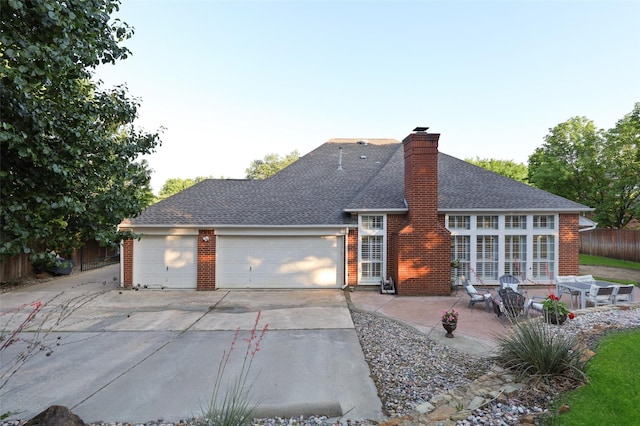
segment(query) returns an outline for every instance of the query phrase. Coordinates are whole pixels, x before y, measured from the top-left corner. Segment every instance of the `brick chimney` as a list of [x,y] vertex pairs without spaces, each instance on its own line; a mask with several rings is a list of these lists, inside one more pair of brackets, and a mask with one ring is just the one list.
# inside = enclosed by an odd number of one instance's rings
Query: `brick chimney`
[[451,290],[450,283],[451,270],[450,265],[451,237],[444,225],[444,215],[438,215],[438,143],[440,134],[426,132],[426,128],[418,128],[403,140],[405,164],[404,192],[409,211],[405,222],[396,235],[392,236],[397,242],[397,294],[412,295],[449,295]]

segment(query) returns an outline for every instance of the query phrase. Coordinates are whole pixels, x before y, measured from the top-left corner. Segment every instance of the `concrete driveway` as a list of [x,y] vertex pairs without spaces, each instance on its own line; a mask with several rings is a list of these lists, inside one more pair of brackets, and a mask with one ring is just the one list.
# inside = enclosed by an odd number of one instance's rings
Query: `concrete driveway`
[[[86,422],[107,421],[147,422],[162,419],[173,422],[196,416],[209,402],[220,360],[235,339],[236,343],[225,371],[225,380],[233,380],[240,373],[252,328],[256,330],[250,351],[254,350],[263,328],[268,327],[250,370],[250,380],[254,379],[250,398],[259,405],[257,416],[284,416],[322,414],[332,417],[382,419],[382,406],[358,341],[343,292],[338,290],[200,292],[185,290],[121,290],[117,286],[118,265],[12,290],[0,296],[0,326],[4,338],[20,327],[35,308],[31,304],[39,301],[44,304],[19,336],[20,340],[1,351],[0,414],[10,412],[10,419],[28,419],[53,404],[66,405]],[[2,387],[20,354],[32,355]],[[29,353],[27,344],[39,341],[38,350]]]

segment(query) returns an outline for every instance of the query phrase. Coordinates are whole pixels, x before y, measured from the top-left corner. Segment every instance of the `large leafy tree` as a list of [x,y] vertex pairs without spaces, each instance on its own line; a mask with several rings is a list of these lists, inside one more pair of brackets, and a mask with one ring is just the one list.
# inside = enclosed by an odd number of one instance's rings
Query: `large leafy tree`
[[149,167],[139,156],[152,152],[160,142],[158,134],[139,131],[132,124],[137,116],[138,101],[129,97],[125,86],[121,86],[106,90],[90,79],[96,66],[126,58],[130,52],[120,43],[132,35],[132,30],[125,24],[109,17],[119,6],[118,0],[5,0],[2,5],[0,43],[1,109],[0,128],[0,185],[2,200],[0,207],[0,257],[33,252],[36,247],[51,250],[69,251],[91,238],[108,245],[128,236],[117,232],[116,225],[124,218],[137,215],[152,199]]
[[574,117],[552,128],[545,138],[545,143],[529,157],[529,181],[537,187],[595,208],[595,220],[602,227],[622,228],[635,218],[640,217],[640,103],[637,103],[632,112],[619,121],[613,129],[606,131],[597,128],[592,121],[584,117]]
[[298,151],[294,150],[283,158],[279,155],[274,153],[269,153],[261,160],[254,160],[249,167],[245,170],[247,179],[265,179],[273,175],[299,159],[300,156]]
[[527,165],[510,160],[488,159],[484,159],[477,157],[474,159],[465,159],[465,161],[485,169],[524,183],[528,183],[528,170]]
[[192,186],[204,180],[212,178],[213,177],[207,177],[199,176],[194,179],[189,178],[185,179],[179,178],[170,178],[166,180],[159,192],[157,199],[158,201],[167,198]]
[[630,113],[626,115],[616,123],[615,127],[605,133],[607,143],[604,149],[604,157],[611,159],[607,166],[606,174],[610,177],[609,187],[603,189],[601,196],[602,202],[610,208],[598,213],[601,220],[611,226],[620,228],[625,226],[635,219],[640,219],[640,102],[637,102]]

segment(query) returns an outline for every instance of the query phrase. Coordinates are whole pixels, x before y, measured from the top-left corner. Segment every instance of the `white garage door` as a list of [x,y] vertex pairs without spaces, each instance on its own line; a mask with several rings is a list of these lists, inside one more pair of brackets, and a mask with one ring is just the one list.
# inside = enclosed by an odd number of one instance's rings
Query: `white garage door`
[[216,287],[221,288],[340,288],[343,280],[342,275],[342,237],[329,236],[218,236],[216,250]]
[[197,236],[162,236],[146,235],[139,241],[134,240],[133,271],[133,285],[146,285],[150,287],[181,288],[190,288],[195,289],[197,285]]

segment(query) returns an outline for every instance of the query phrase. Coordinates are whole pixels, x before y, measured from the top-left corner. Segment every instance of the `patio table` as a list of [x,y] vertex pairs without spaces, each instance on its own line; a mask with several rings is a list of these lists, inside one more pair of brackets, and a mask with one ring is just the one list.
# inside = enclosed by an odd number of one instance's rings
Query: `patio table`
[[[562,282],[556,283],[556,292],[560,298],[562,294],[567,293],[571,294],[576,292],[580,294],[580,309],[586,309],[586,299],[592,284],[588,283],[577,281],[572,282]],[[611,286],[616,284],[604,281],[595,281],[595,284],[601,287],[606,287]],[[570,296],[570,308],[573,309],[573,301]]]

